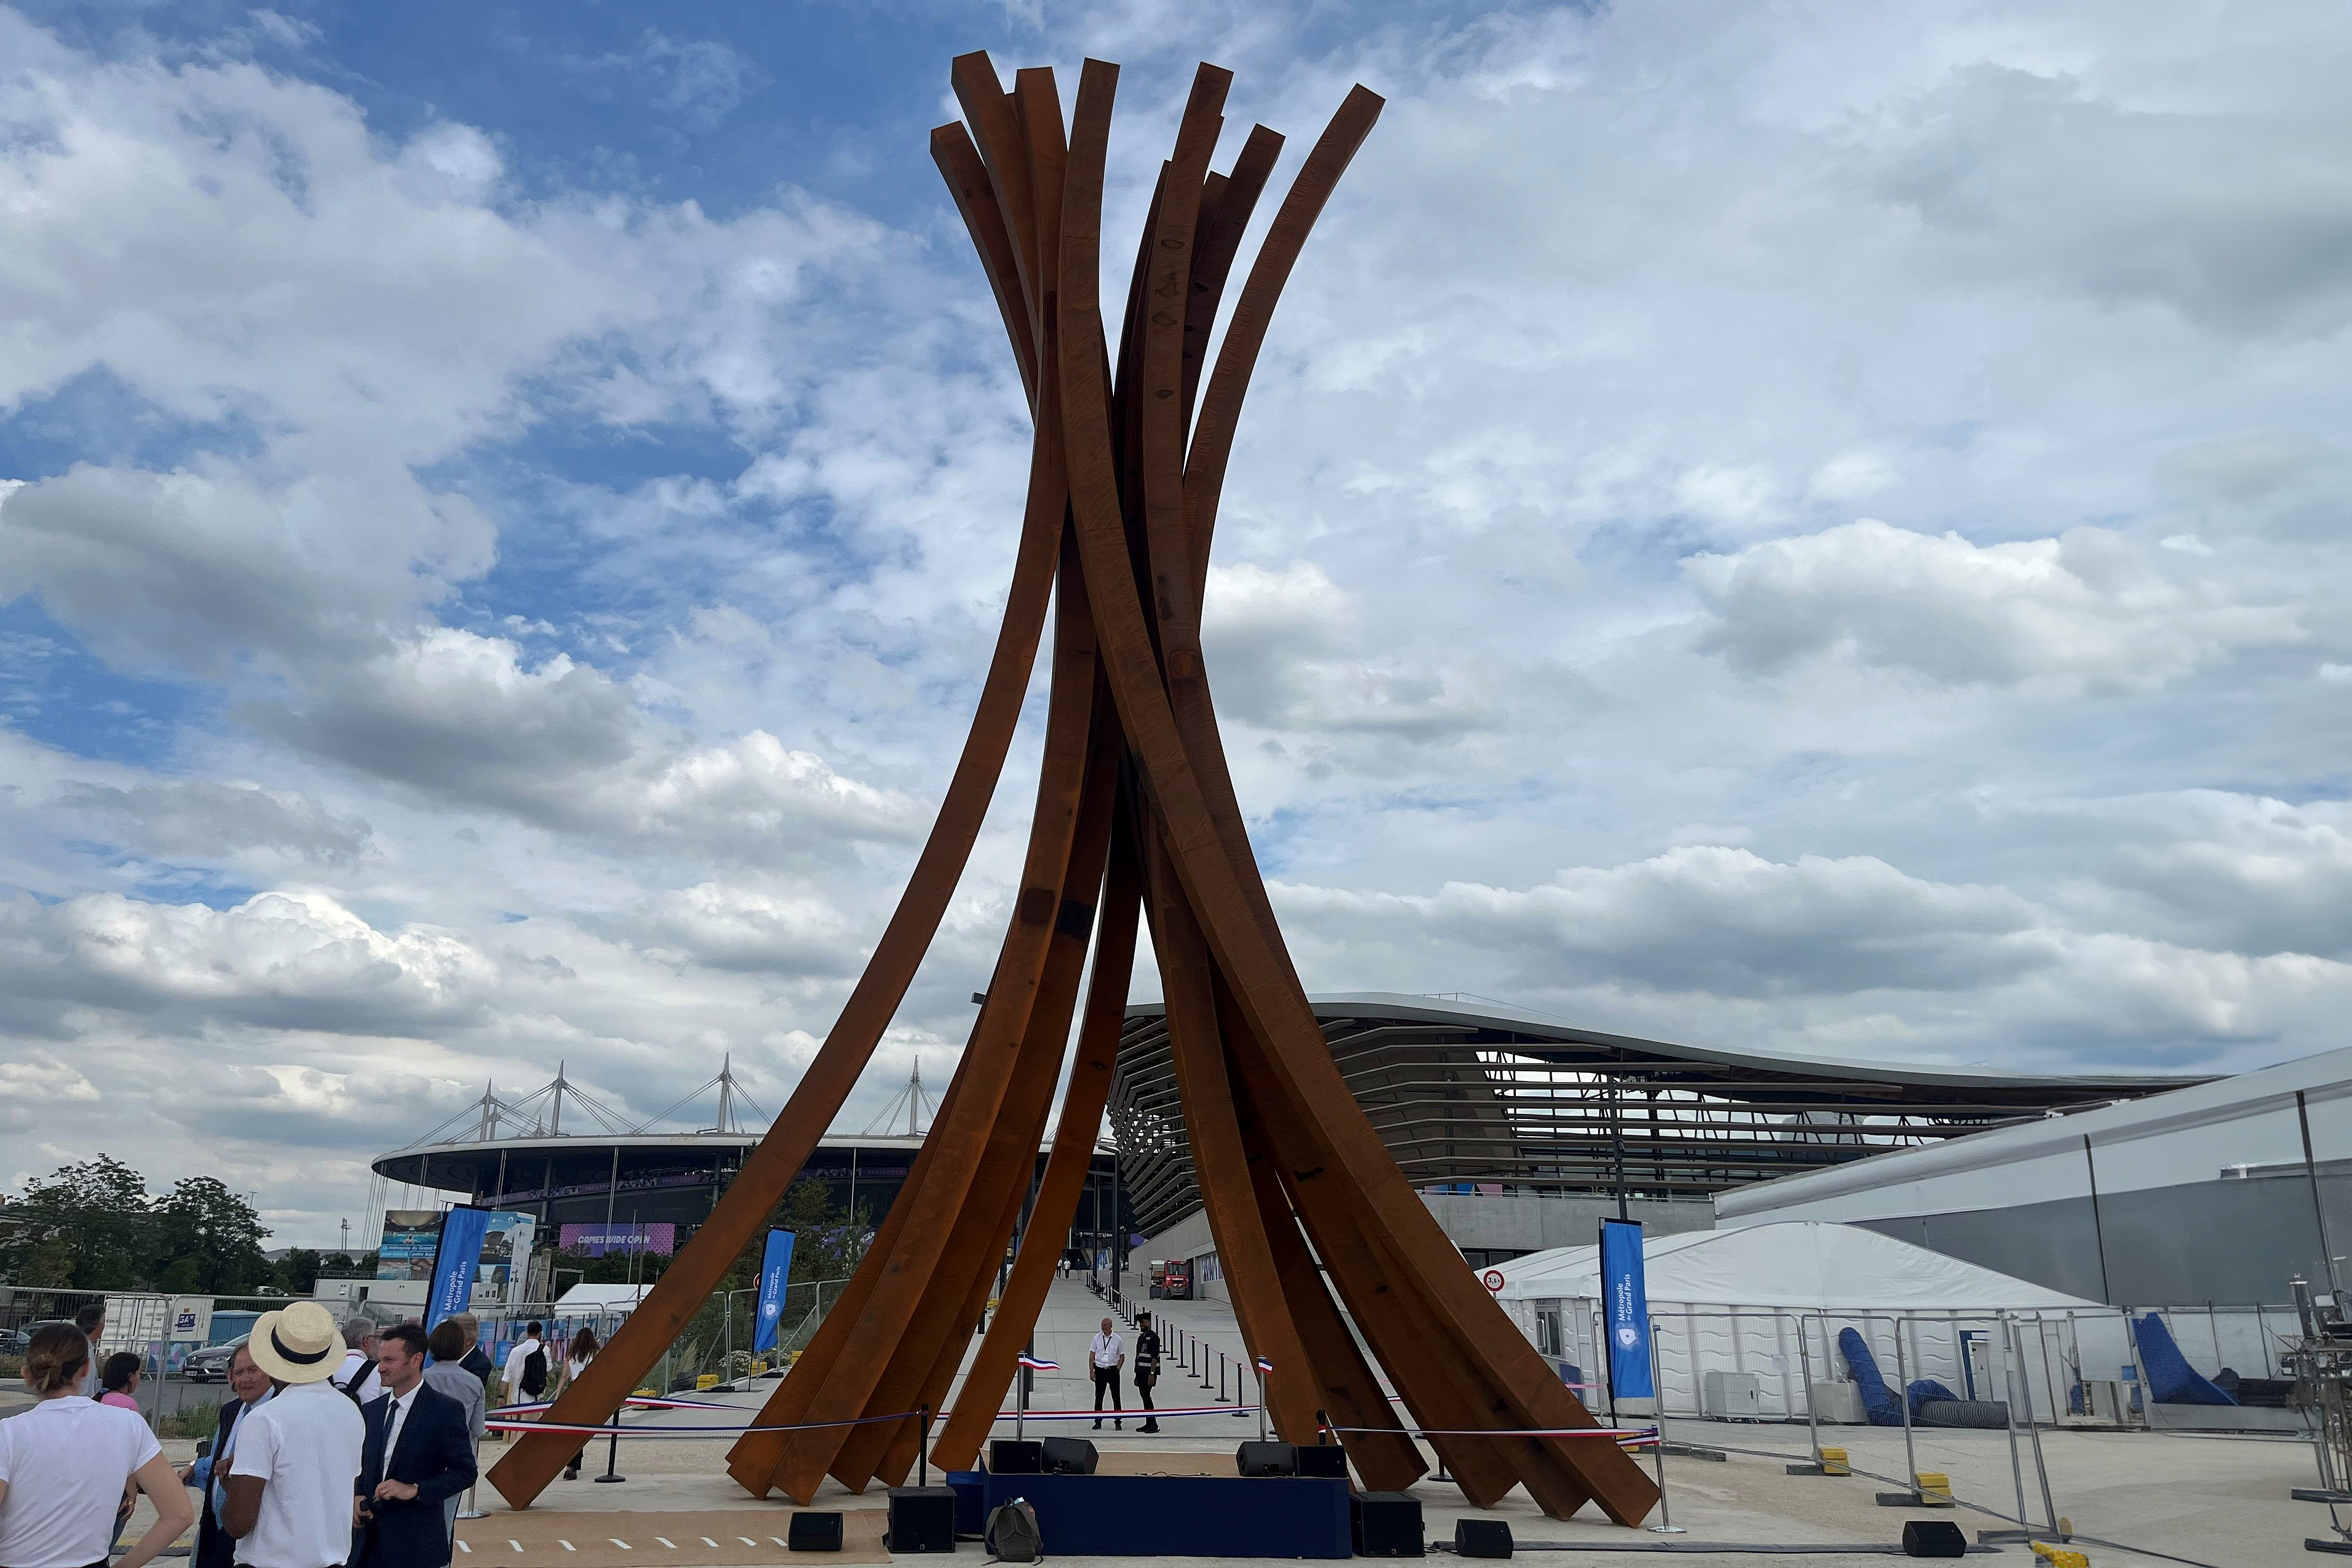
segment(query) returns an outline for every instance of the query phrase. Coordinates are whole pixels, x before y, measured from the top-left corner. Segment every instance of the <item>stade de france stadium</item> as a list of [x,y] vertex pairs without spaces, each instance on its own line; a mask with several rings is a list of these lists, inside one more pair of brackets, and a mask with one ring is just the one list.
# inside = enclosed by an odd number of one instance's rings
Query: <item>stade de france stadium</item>
[[[541,1245],[618,1251],[634,1242],[650,1252],[667,1253],[693,1236],[765,1132],[765,1120],[722,1064],[719,1073],[667,1111],[638,1124],[618,1117],[559,1069],[556,1079],[529,1094],[509,1099],[487,1086],[478,1101],[411,1144],[375,1158],[368,1209],[372,1224],[380,1224],[384,1209],[456,1201],[534,1215]],[[878,1224],[906,1180],[935,1107],[918,1070],[893,1102],[858,1133],[832,1132],[820,1140],[797,1178],[823,1181],[837,1210],[862,1208]],[[1072,1236],[1078,1246],[1098,1237],[1107,1248],[1119,1209],[1112,1150],[1104,1143],[1097,1150]],[[402,1196],[401,1186],[434,1193],[429,1200]]]
[[[2008,1125],[2211,1082],[2210,1076],[2025,1074],[1986,1069],[1810,1058],[1732,1045],[1684,1045],[1610,1033],[1492,1000],[1366,992],[1308,998],[1344,1079],[1402,1167],[1469,1262],[1481,1268],[1549,1248],[1590,1243],[1597,1219],[1624,1206],[1655,1235],[1711,1228],[1719,1194]],[[645,1123],[627,1124],[564,1076],[517,1099],[492,1092],[410,1145],[375,1158],[371,1218],[403,1204],[393,1183],[538,1217],[541,1238],[637,1236],[653,1250],[682,1244],[700,1226],[765,1129],[726,1066],[675,1106]],[[1223,1293],[1181,1119],[1164,1012],[1156,1001],[1129,1008],[1109,1096],[1110,1139],[1098,1146],[1071,1241],[1089,1252],[1124,1237],[1133,1270],[1150,1260],[1188,1260],[1205,1295]],[[836,1207],[863,1206],[877,1223],[898,1194],[928,1126],[930,1101],[918,1077],[860,1133],[824,1135],[800,1174],[825,1183]]]

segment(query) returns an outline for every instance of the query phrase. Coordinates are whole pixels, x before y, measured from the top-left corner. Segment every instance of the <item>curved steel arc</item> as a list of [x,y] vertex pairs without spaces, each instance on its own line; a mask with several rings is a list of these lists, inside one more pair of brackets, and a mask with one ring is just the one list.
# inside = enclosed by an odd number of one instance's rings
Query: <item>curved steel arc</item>
[[1075,1058],[1051,1155],[999,1310],[965,1377],[963,1394],[934,1447],[933,1457],[944,1469],[970,1469],[994,1422],[1064,1252],[1092,1162],[1111,1081],[1137,945],[1141,893],[1130,803],[1122,798],[1117,811],[1085,1008]]
[[[1450,1248],[1348,1094],[1287,963],[1255,917],[1264,892],[1232,859],[1152,658],[1143,607],[1116,577],[1121,538],[1108,432],[1092,381],[1101,358],[1097,288],[1104,141],[1074,130],[1065,199],[1060,364],[1069,392],[1064,413],[1073,509],[1094,592],[1097,621],[1125,729],[1142,758],[1148,792],[1160,815],[1188,896],[1256,1035],[1266,1046],[1285,1092],[1318,1124],[1344,1168],[1392,1231],[1447,1335],[1458,1344],[1518,1337],[1491,1301],[1470,1302],[1454,1285],[1479,1290],[1465,1272],[1441,1260]],[[1547,1453],[1525,1478],[1548,1509],[1573,1509],[1583,1500],[1579,1468],[1606,1472],[1607,1456],[1583,1459]],[[1502,1408],[1555,1405],[1538,1390],[1513,1385],[1528,1374],[1510,1364],[1522,1359],[1540,1367],[1530,1345],[1521,1359],[1499,1341],[1486,1349],[1499,1357],[1494,1391]],[[1595,1490],[1613,1518],[1652,1504],[1648,1481],[1629,1460]],[[1111,80],[1090,61],[1080,89],[1081,129],[1089,99],[1108,107]],[[1555,1424],[1576,1425],[1582,1411],[1551,1376],[1545,1379],[1567,1401]],[[1201,678],[1171,668],[1166,685],[1173,690]]]
[[[798,1175],[862,1073],[934,936],[977,839],[1019,719],[1048,606],[1066,513],[1059,418],[1041,419],[1034,440],[1029,497],[1003,620],[970,730],[929,834],[890,920],[835,1023],[769,1130],[716,1204],[709,1218],[582,1375],[569,1383],[547,1415],[552,1422],[594,1426],[610,1420],[719,1282],[738,1254],[758,1234],[788,1184]],[[489,1471],[490,1481],[513,1508],[527,1508],[571,1459],[578,1446],[559,1437],[526,1434]]]
[[[1000,1110],[1035,1000],[1076,836],[1091,738],[1097,650],[1084,591],[1064,574],[1057,602],[1055,661],[1047,718],[1045,753],[1021,887],[997,970],[966,1053],[967,1086],[953,1120],[936,1121],[927,1142],[935,1153],[920,1201],[911,1202],[896,1247],[885,1257],[870,1253],[858,1270],[874,1283],[836,1357],[785,1379],[814,1374],[817,1381],[804,1418],[822,1423],[862,1415],[936,1268]],[[730,1472],[756,1494],[774,1486],[805,1503],[840,1448],[837,1435],[782,1433],[781,1445],[746,1439],[730,1453]]]

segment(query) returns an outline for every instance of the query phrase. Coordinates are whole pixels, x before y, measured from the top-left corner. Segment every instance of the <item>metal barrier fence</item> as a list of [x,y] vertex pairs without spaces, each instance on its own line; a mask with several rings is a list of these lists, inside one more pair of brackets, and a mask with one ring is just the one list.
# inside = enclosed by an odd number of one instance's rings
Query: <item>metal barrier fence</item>
[[[222,1377],[199,1362],[200,1375],[190,1375],[189,1356],[210,1346],[240,1343],[256,1317],[299,1300],[319,1300],[342,1325],[361,1318],[381,1326],[418,1319],[422,1305],[372,1297],[358,1301],[279,1295],[214,1296],[143,1291],[87,1291],[0,1285],[0,1354],[16,1347],[17,1333],[51,1322],[69,1322],[84,1305],[103,1301],[108,1312],[98,1347],[100,1360],[123,1350],[142,1355],[141,1380],[134,1396],[152,1428],[164,1435],[205,1437],[220,1402],[229,1397]],[[704,1375],[728,1381],[750,1375],[757,1324],[757,1291],[749,1288],[714,1293],[698,1312],[655,1370],[660,1391],[694,1387]],[[565,1351],[579,1328],[593,1329],[600,1343],[608,1340],[631,1309],[627,1304],[585,1309],[553,1301],[478,1305],[482,1349],[500,1368],[531,1321],[541,1322],[551,1380],[561,1375]],[[793,1282],[787,1289],[771,1363],[803,1349],[847,1282],[845,1279]],[[203,1335],[174,1338],[174,1309],[200,1302],[210,1305],[196,1320]]]

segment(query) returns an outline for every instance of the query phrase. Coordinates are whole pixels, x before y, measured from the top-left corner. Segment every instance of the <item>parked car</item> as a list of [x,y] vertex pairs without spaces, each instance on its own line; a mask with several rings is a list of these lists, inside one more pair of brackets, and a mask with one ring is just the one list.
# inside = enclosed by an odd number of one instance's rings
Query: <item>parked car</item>
[[235,1352],[247,1343],[247,1335],[239,1335],[235,1339],[222,1343],[205,1346],[190,1354],[184,1363],[184,1375],[188,1380],[195,1382],[226,1381]]
[[28,1352],[32,1336],[40,1330],[51,1326],[71,1326],[63,1320],[42,1320],[33,1322],[14,1329],[0,1331],[0,1354],[21,1355]]

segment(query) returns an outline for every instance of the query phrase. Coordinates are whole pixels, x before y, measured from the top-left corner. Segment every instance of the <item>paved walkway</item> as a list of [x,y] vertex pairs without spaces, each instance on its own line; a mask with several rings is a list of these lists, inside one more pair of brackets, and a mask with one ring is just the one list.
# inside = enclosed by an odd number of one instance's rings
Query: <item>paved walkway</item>
[[[1230,1309],[1223,1303],[1147,1303],[1159,1318],[1161,1307],[1209,1309],[1183,1320],[1187,1333],[1198,1335],[1206,1354],[1195,1351],[1194,1365],[1207,1367],[1206,1384],[1175,1361],[1163,1327],[1163,1376],[1153,1396],[1158,1406],[1206,1409],[1209,1413],[1160,1418],[1159,1435],[1139,1433],[1140,1402],[1131,1379],[1135,1329],[1090,1291],[1084,1276],[1055,1280],[1040,1313],[1034,1339],[1036,1354],[1059,1363],[1061,1371],[1038,1374],[1029,1408],[1041,1414],[1021,1423],[1027,1435],[1081,1435],[1100,1440],[1121,1435],[1139,1448],[1159,1444],[1176,1448],[1224,1448],[1258,1436],[1255,1384],[1244,1375],[1244,1357]],[[1129,1346],[1129,1364],[1120,1378],[1120,1396],[1129,1416],[1122,1429],[1107,1406],[1100,1434],[1092,1426],[1093,1388],[1088,1372],[1090,1343],[1105,1316],[1113,1316],[1117,1331]],[[1005,1416],[992,1427],[992,1436],[1012,1437],[1016,1422]],[[961,1395],[963,1377],[960,1372],[949,1399],[951,1406]],[[1060,1419],[1047,1412],[1089,1412],[1082,1419]],[[1219,1353],[1224,1356],[1222,1398],[1218,1387]],[[971,1354],[976,1354],[981,1340],[973,1338]],[[1009,1393],[1003,1409],[1015,1403]]]

